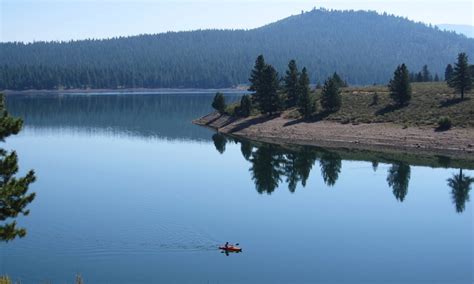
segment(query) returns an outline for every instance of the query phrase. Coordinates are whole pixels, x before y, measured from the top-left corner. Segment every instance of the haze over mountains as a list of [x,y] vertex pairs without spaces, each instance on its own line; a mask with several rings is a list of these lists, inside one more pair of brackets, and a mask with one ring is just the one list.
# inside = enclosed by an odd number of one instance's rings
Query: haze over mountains
[[474,60],[474,39],[395,16],[364,11],[331,11],[323,9],[316,10],[289,17],[268,25],[253,30],[202,30],[187,32],[174,32],[99,40],[89,40],[65,42],[7,43],[0,43],[0,89],[108,88],[213,88],[230,87],[246,83],[255,59],[260,53],[283,75],[289,60],[295,58],[300,67],[306,66],[312,83],[322,82],[336,70],[349,84],[360,84],[387,83],[397,65],[405,62],[411,71],[419,71],[426,63],[432,73],[444,78],[444,69],[448,63],[454,62],[459,52],[465,52]]
[[465,36],[470,38],[474,38],[474,26],[468,25],[447,24],[440,24],[438,25],[437,25],[440,29],[450,31],[455,31],[456,33],[465,35]]

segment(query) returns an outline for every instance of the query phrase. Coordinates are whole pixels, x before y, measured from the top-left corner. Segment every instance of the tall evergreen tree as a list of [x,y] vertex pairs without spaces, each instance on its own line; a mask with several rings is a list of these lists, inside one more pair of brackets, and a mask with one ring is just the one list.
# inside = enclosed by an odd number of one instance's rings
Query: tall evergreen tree
[[468,57],[465,52],[458,55],[458,60],[455,64],[454,70],[452,76],[448,82],[448,86],[452,88],[461,93],[461,99],[464,99],[464,92],[471,90],[472,86],[472,80],[469,66],[468,61]]
[[399,105],[403,105],[408,103],[411,98],[411,88],[409,78],[409,73],[407,68],[405,64],[403,64],[398,66],[394,73],[394,77],[390,81],[389,87],[390,91],[390,95],[393,100]]
[[252,98],[253,102],[257,101],[256,97],[262,92],[262,84],[263,72],[266,66],[265,60],[263,56],[264,55],[259,55],[256,60],[254,66],[254,67],[251,72],[251,76],[250,76],[249,80],[251,84],[248,90],[251,91],[255,92],[255,94]]
[[272,114],[280,109],[280,99],[277,92],[279,88],[279,81],[278,74],[273,66],[267,64],[263,70],[262,75],[260,81],[260,86],[258,91],[254,94],[257,105],[261,113],[268,114],[272,115]]
[[340,92],[339,85],[335,82],[333,78],[328,78],[325,82],[322,91],[321,100],[321,104],[324,110],[327,111],[333,112],[339,110],[341,106],[342,102],[342,98]]
[[416,76],[416,82],[423,82],[423,77],[422,72],[418,72]]
[[427,65],[424,65],[422,69],[422,78],[423,82],[428,82],[432,81],[432,77]]
[[286,71],[286,75],[284,79],[285,85],[285,90],[287,94],[286,107],[289,108],[294,107],[298,102],[298,86],[299,74],[297,66],[295,60],[291,60],[288,65],[288,70]]
[[436,72],[434,79],[435,82],[439,82],[440,80],[438,75]]
[[445,81],[449,81],[451,78],[454,71],[452,66],[453,65],[449,64],[446,66],[445,73]]
[[315,102],[311,94],[309,84],[309,80],[306,68],[303,68],[298,84],[298,90],[297,92],[299,97],[298,104],[298,109],[301,115],[306,119],[307,119],[314,113],[315,109]]
[[[17,237],[22,237],[26,235],[26,230],[23,228],[18,228],[15,221],[13,219],[20,215],[26,216],[30,213],[26,208],[34,199],[36,193],[28,193],[28,186],[35,181],[35,172],[31,170],[23,177],[18,178],[14,176],[18,171],[18,158],[15,151],[8,153],[5,149],[0,149],[0,236],[0,240],[7,241],[15,239]],[[23,123],[21,119],[11,117],[6,109],[4,98],[0,93],[0,141],[4,142],[4,139],[11,135],[16,135],[21,129]]]

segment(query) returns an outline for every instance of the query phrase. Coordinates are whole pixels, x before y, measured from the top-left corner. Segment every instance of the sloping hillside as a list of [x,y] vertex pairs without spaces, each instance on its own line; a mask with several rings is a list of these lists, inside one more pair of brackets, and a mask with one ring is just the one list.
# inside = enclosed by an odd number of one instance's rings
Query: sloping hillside
[[412,71],[418,71],[426,63],[433,74],[438,73],[442,79],[446,64],[454,62],[458,52],[464,51],[474,60],[474,40],[451,32],[447,32],[399,17],[374,12],[313,10],[252,30],[203,30],[188,32],[175,32],[100,40],[91,40],[64,42],[39,42],[31,44],[15,43],[0,43],[0,89],[51,89],[56,88],[181,87],[207,88],[214,87],[228,87],[247,82],[250,70],[256,57],[263,53],[267,61],[283,73],[288,61],[293,58],[302,66],[307,66],[312,83],[324,80],[331,72],[338,71],[350,84],[386,83],[397,65],[404,61]]

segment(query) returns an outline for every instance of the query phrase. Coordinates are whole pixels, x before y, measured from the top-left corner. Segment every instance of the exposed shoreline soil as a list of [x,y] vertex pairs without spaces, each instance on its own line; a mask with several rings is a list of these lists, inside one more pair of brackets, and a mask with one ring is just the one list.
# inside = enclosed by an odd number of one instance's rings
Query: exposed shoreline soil
[[403,127],[399,125],[388,123],[378,123],[353,125],[329,121],[308,122],[292,119],[288,119],[278,116],[258,116],[246,118],[238,118],[212,113],[192,121],[196,124],[212,128],[219,132],[257,141],[279,144],[288,144],[318,146],[329,148],[342,148],[409,153],[431,155],[441,155],[474,161],[474,128],[454,128],[447,131],[439,132],[429,127]]

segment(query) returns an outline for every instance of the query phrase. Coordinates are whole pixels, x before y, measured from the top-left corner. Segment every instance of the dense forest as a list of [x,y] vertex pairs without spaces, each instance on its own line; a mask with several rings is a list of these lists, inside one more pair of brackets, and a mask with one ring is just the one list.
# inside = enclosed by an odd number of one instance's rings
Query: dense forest
[[248,82],[250,67],[258,54],[265,54],[266,60],[275,67],[279,74],[283,73],[290,58],[305,63],[311,83],[321,82],[336,71],[350,84],[388,83],[395,67],[401,62],[405,62],[410,70],[420,70],[427,64],[433,74],[438,74],[443,79],[446,65],[453,62],[453,55],[464,51],[472,59],[474,55],[474,40],[455,33],[442,31],[437,28],[414,22],[401,17],[364,11],[331,11],[323,9],[316,9],[311,11],[286,18],[277,22],[252,30],[202,30],[187,32],[174,32],[99,40],[87,40],[64,42],[0,43],[0,89],[111,88],[211,88],[229,87]]

